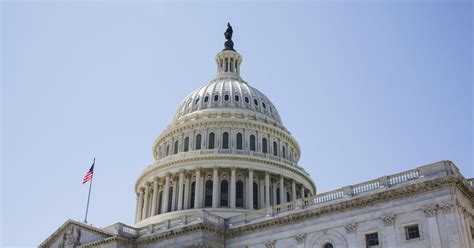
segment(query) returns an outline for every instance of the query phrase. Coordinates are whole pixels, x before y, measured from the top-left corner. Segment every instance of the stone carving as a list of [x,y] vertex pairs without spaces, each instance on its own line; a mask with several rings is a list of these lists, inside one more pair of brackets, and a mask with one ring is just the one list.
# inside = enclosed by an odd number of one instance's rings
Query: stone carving
[[350,223],[352,224],[348,224],[343,227],[345,228],[347,233],[349,234],[354,233],[357,227],[357,223]]
[[395,217],[396,219],[395,215],[388,215],[383,217],[382,216],[382,221],[383,221],[385,226],[389,226],[394,225],[395,221]]
[[234,45],[233,40],[232,42],[232,37],[233,31],[232,26],[228,22],[226,32],[224,34],[226,41],[224,45],[225,45],[224,51],[225,50],[230,50],[235,51],[233,47]]
[[453,205],[454,204],[448,203],[445,204],[440,206],[440,207],[442,210],[444,214],[448,214],[453,213],[454,210]]
[[79,246],[80,244],[81,230],[78,228],[72,227],[64,232],[62,239],[59,243],[58,247],[61,248],[74,248]]
[[424,212],[426,217],[429,218],[435,217],[437,213],[437,207],[435,206],[431,207],[428,207],[423,209],[423,213]]
[[264,244],[266,248],[275,248],[275,245],[276,241],[274,240],[268,240],[270,241],[266,241]]
[[306,234],[304,233],[300,234],[297,234],[295,237],[296,240],[298,244],[302,244],[304,243],[306,238]]

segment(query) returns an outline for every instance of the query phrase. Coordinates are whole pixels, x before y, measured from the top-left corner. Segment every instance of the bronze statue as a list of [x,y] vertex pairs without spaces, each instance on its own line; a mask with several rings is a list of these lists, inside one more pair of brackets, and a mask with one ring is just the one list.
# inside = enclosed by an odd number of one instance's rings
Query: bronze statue
[[227,25],[227,29],[225,33],[224,33],[226,41],[224,44],[225,46],[224,50],[230,50],[235,51],[233,47],[234,43],[233,44],[232,37],[233,31],[232,27],[229,22]]

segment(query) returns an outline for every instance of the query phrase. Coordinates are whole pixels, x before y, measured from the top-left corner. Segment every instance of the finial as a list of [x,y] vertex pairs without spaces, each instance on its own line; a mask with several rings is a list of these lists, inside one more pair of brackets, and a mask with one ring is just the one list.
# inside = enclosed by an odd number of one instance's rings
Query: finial
[[232,26],[228,22],[226,32],[224,33],[226,41],[225,44],[224,42],[225,48],[222,50],[230,50],[235,51],[233,47],[234,45],[233,40],[232,42],[232,37],[233,31]]

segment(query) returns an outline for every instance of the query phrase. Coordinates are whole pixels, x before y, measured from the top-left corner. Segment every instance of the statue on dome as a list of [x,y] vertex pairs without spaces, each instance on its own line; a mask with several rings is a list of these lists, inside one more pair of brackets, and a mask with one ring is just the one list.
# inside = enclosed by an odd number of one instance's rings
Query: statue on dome
[[225,50],[230,50],[235,51],[233,47],[234,43],[233,44],[232,37],[233,31],[232,27],[229,22],[227,25],[227,28],[224,34],[225,36],[226,41],[224,45],[225,45],[224,51]]

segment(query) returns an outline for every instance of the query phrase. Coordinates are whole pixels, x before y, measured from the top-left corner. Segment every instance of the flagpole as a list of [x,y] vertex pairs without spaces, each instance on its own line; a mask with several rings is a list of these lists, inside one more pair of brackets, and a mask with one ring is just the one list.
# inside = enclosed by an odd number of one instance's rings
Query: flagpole
[[[91,190],[93,178],[93,175],[90,181],[88,196],[86,211],[84,223],[87,223],[87,218],[89,205],[90,199]],[[95,166],[95,157],[93,163]]]

